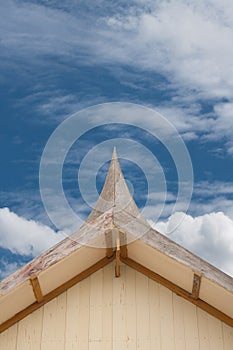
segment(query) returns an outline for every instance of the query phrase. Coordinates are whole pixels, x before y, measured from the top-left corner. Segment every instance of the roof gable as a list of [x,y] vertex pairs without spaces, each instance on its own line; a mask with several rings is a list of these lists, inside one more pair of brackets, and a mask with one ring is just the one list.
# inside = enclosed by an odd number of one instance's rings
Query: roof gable
[[152,228],[140,212],[133,199],[128,189],[122,173],[115,149],[113,155],[108,174],[103,189],[95,207],[83,225],[79,230],[8,277],[0,283],[0,324],[0,331],[4,329],[26,315],[66,289],[70,286],[116,258],[117,276],[120,272],[120,260],[163,284],[188,300],[204,309],[233,326],[233,309],[228,307],[233,304],[233,279],[172,241]]

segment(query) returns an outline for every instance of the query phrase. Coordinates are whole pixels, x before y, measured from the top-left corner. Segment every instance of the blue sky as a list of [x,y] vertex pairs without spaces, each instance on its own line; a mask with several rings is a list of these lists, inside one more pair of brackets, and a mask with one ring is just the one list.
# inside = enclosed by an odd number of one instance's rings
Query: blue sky
[[[233,6],[231,1],[210,0],[130,1],[126,3],[122,1],[75,1],[43,0],[39,1],[3,0],[1,4],[0,39],[0,102],[1,110],[0,145],[1,155],[0,196],[0,279],[65,237],[48,217],[42,203],[39,185],[39,170],[42,153],[47,141],[56,128],[71,115],[88,107],[106,103],[131,103],[151,108],[161,113],[177,130],[183,139],[191,157],[194,176],[194,188],[190,206],[182,223],[170,237],[229,274],[233,275],[233,185],[232,181],[233,163]],[[63,183],[65,194],[74,211],[84,220],[97,198],[87,191],[85,199],[80,191],[77,174],[82,163],[83,178],[94,180],[98,192],[103,184],[113,146],[119,138],[134,141],[152,153],[151,164],[149,153],[147,162],[140,151],[135,153],[135,143],[119,143],[118,152],[124,173],[138,205],[142,208],[147,205],[146,215],[152,224],[166,234],[168,226],[176,222],[185,208],[182,201],[175,214],[172,209],[177,196],[178,184],[176,165],[165,145],[142,128],[138,128],[133,114],[125,120],[131,125],[117,124],[114,116],[108,126],[102,126],[101,116],[96,122],[97,127],[81,136],[70,149],[65,161],[63,171]],[[153,168],[158,170],[155,188],[148,189],[151,165],[155,161]],[[164,197],[164,177],[166,181],[167,200],[161,215],[159,209]],[[156,129],[151,118],[144,122],[147,130]],[[95,156],[101,151],[102,156],[98,163]],[[70,230],[69,222],[64,221],[63,226]],[[53,198],[55,211],[57,198]],[[146,203],[149,194],[152,202]]]

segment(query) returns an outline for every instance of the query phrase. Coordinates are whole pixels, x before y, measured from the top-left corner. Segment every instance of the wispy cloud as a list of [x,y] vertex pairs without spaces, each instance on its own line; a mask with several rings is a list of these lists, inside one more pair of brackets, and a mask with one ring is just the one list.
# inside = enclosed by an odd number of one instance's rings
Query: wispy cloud
[[[187,140],[194,139],[201,133],[217,139],[227,138],[226,144],[228,151],[232,153],[232,128],[229,127],[233,97],[233,51],[231,43],[233,39],[233,27],[232,23],[233,5],[228,1],[201,1],[189,2],[185,0],[179,1],[147,2],[129,2],[127,6],[118,1],[110,10],[108,3],[104,1],[105,11],[100,11],[99,5],[82,5],[77,9],[75,2],[69,1],[69,5],[43,2],[39,3],[19,2],[12,1],[4,2],[2,7],[1,36],[2,54],[6,59],[1,63],[17,65],[19,57],[31,57],[34,65],[59,64],[56,58],[63,57],[64,63],[77,67],[84,65],[106,65],[113,72],[123,66],[134,67],[135,71],[127,81],[140,89],[144,85],[135,83],[140,75],[145,82],[149,79],[151,84],[151,74],[159,74],[166,79],[171,98],[170,105],[160,106]],[[76,106],[75,96],[63,94],[50,96],[40,107],[42,112],[56,114],[58,110],[66,110],[69,114]],[[201,107],[206,101],[212,105],[212,112],[203,113]],[[156,92],[156,79],[151,88]]]
[[208,213],[217,212],[221,211],[226,215],[233,219],[233,186],[232,182],[212,181],[214,182],[206,181],[202,181],[196,183],[194,187],[193,198],[190,205],[189,212],[194,216],[199,216]]
[[20,265],[22,264],[15,262],[10,262],[5,258],[1,258],[0,261],[0,267],[1,265],[0,274],[0,280],[5,278],[5,277],[9,275],[15,271],[22,266]]
[[[61,122],[69,116],[78,111],[88,107],[96,104],[105,102],[105,98],[101,96],[95,96],[95,97],[91,95],[89,99],[83,99],[83,93],[78,92],[74,93],[65,94],[63,90],[47,90],[42,86],[35,88],[39,90],[38,92],[34,91],[34,92],[21,99],[16,102],[16,107],[21,107],[27,105],[33,106],[34,117],[32,116],[34,122],[42,124],[56,123]],[[43,117],[38,119],[38,116]]]
[[215,182],[201,181],[203,182],[196,183],[195,186],[195,195],[197,196],[204,197],[206,198],[207,196],[212,197],[218,197],[224,195],[231,196],[232,198],[233,194],[233,183],[231,182],[227,182],[213,181]]

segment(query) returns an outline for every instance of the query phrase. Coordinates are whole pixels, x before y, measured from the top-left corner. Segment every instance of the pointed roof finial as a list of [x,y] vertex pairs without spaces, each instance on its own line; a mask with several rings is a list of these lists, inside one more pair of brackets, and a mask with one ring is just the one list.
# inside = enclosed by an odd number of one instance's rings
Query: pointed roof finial
[[108,172],[102,191],[96,204],[94,208],[88,217],[87,222],[94,220],[101,215],[110,210],[114,217],[116,213],[123,211],[127,211],[129,215],[133,215],[135,217],[141,216],[141,214],[129,190],[123,175],[118,158],[116,150],[116,147],[114,147],[111,161]]
[[116,152],[116,147],[114,146],[112,157],[112,161],[114,159],[118,159],[117,150]]

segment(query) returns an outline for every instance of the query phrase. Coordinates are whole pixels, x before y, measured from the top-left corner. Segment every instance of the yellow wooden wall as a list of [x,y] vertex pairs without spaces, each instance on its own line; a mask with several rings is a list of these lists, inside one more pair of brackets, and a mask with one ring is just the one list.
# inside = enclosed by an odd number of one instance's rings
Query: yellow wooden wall
[[82,281],[19,322],[0,335],[0,350],[66,350],[70,349],[93,350],[154,349],[179,349],[194,350],[198,349],[221,350],[233,350],[233,329],[185,300],[177,296],[169,290],[130,268],[125,266],[121,266],[121,278],[114,278],[114,265],[110,264],[88,278]]

